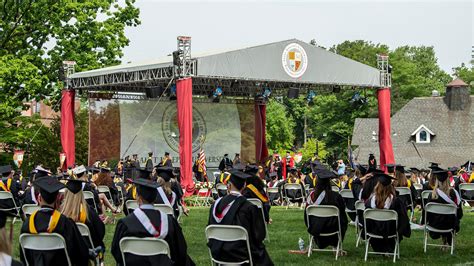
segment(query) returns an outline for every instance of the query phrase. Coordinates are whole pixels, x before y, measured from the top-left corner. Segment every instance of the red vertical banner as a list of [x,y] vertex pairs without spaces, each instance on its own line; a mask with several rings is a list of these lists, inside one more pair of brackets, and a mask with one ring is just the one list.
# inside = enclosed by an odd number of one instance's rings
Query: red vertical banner
[[256,157],[257,162],[261,162],[265,161],[268,156],[268,151],[266,143],[266,103],[256,102],[255,105],[255,137],[256,153]]
[[377,95],[378,99],[379,132],[379,142],[380,158],[379,162],[381,169],[386,170],[385,164],[395,163],[392,143],[391,138],[391,103],[390,94],[391,92],[389,88],[378,89]]
[[75,136],[74,113],[75,90],[62,90],[61,111],[61,142],[63,151],[66,155],[66,160],[65,167],[73,166],[75,162]]
[[194,184],[192,178],[192,128],[193,124],[192,107],[192,78],[186,78],[184,79],[180,79],[176,82],[177,104],[177,109],[179,133],[179,145],[180,167],[181,185],[185,191],[185,197],[194,194]]

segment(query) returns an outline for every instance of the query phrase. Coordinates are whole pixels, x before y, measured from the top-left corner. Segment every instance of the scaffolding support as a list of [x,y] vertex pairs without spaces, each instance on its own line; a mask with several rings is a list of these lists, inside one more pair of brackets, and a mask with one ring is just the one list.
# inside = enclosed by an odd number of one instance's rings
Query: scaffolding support
[[386,88],[391,88],[391,67],[389,64],[389,56],[385,54],[378,54],[377,57],[377,64],[378,68],[380,71],[380,81],[381,87]]

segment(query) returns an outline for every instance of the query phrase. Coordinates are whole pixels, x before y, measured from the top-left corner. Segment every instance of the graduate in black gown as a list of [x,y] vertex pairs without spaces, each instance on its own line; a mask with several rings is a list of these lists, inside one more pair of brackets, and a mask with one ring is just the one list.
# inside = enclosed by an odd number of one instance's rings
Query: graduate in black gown
[[187,254],[187,245],[180,226],[175,218],[160,211],[154,209],[153,204],[157,196],[158,183],[148,179],[138,178],[134,180],[137,189],[137,199],[140,207],[136,209],[126,217],[120,220],[117,224],[112,244],[111,251],[118,265],[124,265],[119,244],[121,239],[125,237],[156,238],[165,240],[169,244],[171,259],[166,255],[160,255],[147,257],[130,254],[125,254],[126,265],[194,265],[194,263]]
[[16,204],[17,208],[20,206],[19,195],[20,187],[20,183],[13,179],[13,168],[9,165],[4,166],[0,166],[0,172],[1,176],[0,183],[0,191],[5,191],[11,193],[15,202],[10,199],[0,199],[0,209],[11,209],[12,213],[17,213],[14,209]]
[[316,187],[317,181],[317,176],[315,172],[310,172],[312,173],[308,173],[305,177],[304,182],[305,185],[308,184],[310,189],[314,189]]
[[52,175],[50,171],[40,166],[38,166],[32,172],[31,178],[24,193],[23,194],[23,198],[22,200],[23,204],[38,204],[38,200],[37,199],[39,194],[39,190],[40,189],[35,186],[34,185],[34,181],[41,177],[48,176]]
[[[332,191],[330,179],[338,177],[331,171],[323,169],[315,169],[318,179],[315,190],[310,193],[308,197],[308,206],[314,205],[318,206],[323,205],[327,205],[336,206],[339,210],[341,234],[343,240],[347,229],[348,221],[345,211],[345,206],[343,198],[339,193]],[[304,215],[305,223],[308,229],[307,230],[314,238],[316,244],[321,250],[329,246],[337,247],[338,241],[338,235],[322,236],[319,234],[330,233],[339,230],[338,219],[334,217],[326,218],[310,216],[309,219],[309,225],[306,219],[306,209]],[[340,251],[344,253],[346,252]]]
[[255,165],[248,165],[244,172],[252,176],[246,180],[246,186],[242,193],[246,198],[256,198],[261,201],[263,205],[263,209],[265,217],[265,220],[268,224],[270,221],[270,211],[271,205],[267,194],[265,190],[265,185],[262,179],[257,175],[258,167]]
[[[457,191],[449,186],[449,181],[447,171],[441,168],[437,167],[432,169],[432,177],[436,178],[435,188],[428,198],[428,202],[432,202],[446,204],[451,204],[457,207],[457,215],[441,215],[430,213],[427,214],[427,224],[438,229],[450,229],[454,228],[457,233],[460,229],[460,221],[463,215],[462,204],[461,198]],[[436,233],[430,231],[429,233],[431,238],[436,239],[442,238],[444,245],[451,245],[452,237],[451,233]]]
[[[232,170],[230,179],[228,183],[229,194],[221,198],[214,202],[210,209],[209,221],[209,225],[217,224],[222,225],[237,225],[245,228],[248,234],[253,263],[255,265],[274,265],[266,250],[263,241],[265,238],[265,225],[261,216],[261,212],[258,207],[249,202],[242,194],[246,184],[246,180],[252,176],[240,171]],[[211,251],[213,257],[221,261],[232,262],[244,261],[248,259],[248,253],[246,245],[244,241],[228,242],[223,242],[216,240],[210,240],[207,244]]]
[[[12,258],[12,247],[11,249],[12,242],[11,244],[12,235],[13,231],[10,231],[10,233],[7,233],[6,226],[8,216],[9,217],[15,217],[12,213],[4,211],[0,211],[0,265],[5,266],[17,266],[22,265],[22,263]],[[12,226],[12,224],[9,225]]]
[[[67,249],[72,265],[87,265],[89,258],[89,250],[74,221],[60,213],[57,209],[60,200],[59,191],[65,186],[58,181],[56,177],[41,177],[36,180],[34,184],[38,187],[40,192],[39,201],[41,209],[33,213],[29,218],[25,220],[21,229],[21,233],[29,233],[33,234],[50,232],[59,234],[63,236],[67,244]],[[67,260],[63,251],[36,251],[25,249],[26,258],[21,251],[19,256],[24,264],[27,259],[30,265],[65,265]]]
[[[374,192],[366,202],[366,209],[372,208],[373,209],[383,209],[396,210],[398,217],[398,228],[395,227],[395,222],[383,222],[368,220],[366,225],[367,230],[378,235],[385,236],[391,235],[398,231],[399,241],[401,242],[404,236],[409,238],[411,234],[410,222],[407,213],[406,206],[401,199],[396,196],[396,192],[392,184],[393,177],[384,173],[375,172],[373,179],[379,180],[375,188]],[[370,238],[370,244],[375,252],[394,252],[395,246],[395,238],[384,238],[382,239]]]
[[[67,189],[65,193],[61,208],[61,213],[77,223],[83,223],[88,227],[93,244],[94,247],[90,246],[88,238],[84,238],[89,248],[94,248],[101,247],[105,251],[105,245],[103,240],[105,235],[105,226],[99,216],[89,204],[85,201],[82,188],[85,182],[74,177],[70,177],[67,181],[66,186]],[[85,167],[81,166],[73,169],[75,175],[80,174],[86,171]],[[100,255],[102,259],[103,251]]]
[[178,218],[179,214],[178,200],[179,201],[177,194],[173,191],[172,186],[171,180],[174,176],[172,167],[157,167],[158,181],[159,186],[157,189],[158,193],[156,198],[155,203],[168,205],[172,207],[174,212],[174,217]]
[[[405,205],[411,210],[411,208],[407,206],[411,205],[409,204],[415,204],[415,200],[417,196],[417,192],[414,186],[412,185],[410,180],[406,177],[404,166],[398,165],[396,165],[394,175],[395,179],[393,183],[394,187],[405,187],[410,189],[411,198],[410,200],[410,195],[400,195],[399,197],[403,200]],[[412,207],[414,208],[416,206],[415,205]]]

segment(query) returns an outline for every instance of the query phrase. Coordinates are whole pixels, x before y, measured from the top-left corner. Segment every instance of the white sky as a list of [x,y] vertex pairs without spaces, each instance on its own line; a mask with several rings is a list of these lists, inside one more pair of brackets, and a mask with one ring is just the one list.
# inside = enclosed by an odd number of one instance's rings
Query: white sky
[[392,49],[404,45],[419,45],[434,46],[441,68],[452,74],[451,68],[470,61],[472,51],[474,31],[473,26],[474,5],[472,0],[444,1],[390,1],[386,0],[370,1],[252,1],[247,0],[243,1],[187,1],[137,0],[136,5],[140,8],[142,24],[135,28],[128,28],[125,33],[131,42],[129,46],[125,48],[123,62],[138,62],[161,57],[176,50],[176,36],[181,35],[192,36],[192,51],[199,52],[244,47],[295,38],[308,42],[314,38],[318,44],[327,47],[344,41],[361,39],[389,45]]

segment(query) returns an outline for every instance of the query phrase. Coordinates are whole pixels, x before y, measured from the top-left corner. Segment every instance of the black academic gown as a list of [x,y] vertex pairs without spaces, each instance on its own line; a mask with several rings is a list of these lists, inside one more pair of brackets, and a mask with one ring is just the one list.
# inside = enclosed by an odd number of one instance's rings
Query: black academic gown
[[[37,204],[37,202],[35,201],[38,197],[39,191],[38,193],[38,189],[33,186],[29,186],[31,187],[27,187],[23,195],[23,204]],[[35,197],[34,199],[32,198]]]
[[[72,265],[88,265],[89,257],[89,251],[86,243],[82,237],[74,221],[61,214],[58,223],[53,233],[57,233],[63,236],[66,242],[68,254],[70,258]],[[25,253],[30,265],[40,266],[59,265],[65,265],[67,261],[64,252],[50,251],[39,251],[25,250]],[[45,232],[47,231],[48,225],[53,212],[53,210],[48,208],[42,208],[37,212],[34,222],[38,233]],[[30,219],[28,219],[22,224],[21,233],[30,233],[29,226]],[[25,264],[25,258],[22,252],[20,252],[21,261]]]
[[173,191],[170,192],[173,194],[169,195],[165,195],[166,199],[163,199],[163,198],[159,192],[157,195],[157,197],[154,203],[159,204],[167,204],[171,206],[173,208],[174,216],[175,217],[177,218],[179,215],[178,198],[175,192]]
[[[454,228],[457,233],[460,229],[460,221],[463,216],[462,201],[457,198],[456,194],[453,189],[450,189],[449,198],[455,203],[457,203],[457,215],[441,215],[430,213],[427,214],[427,224],[435,228],[442,229],[449,229]],[[441,234],[433,232],[429,232],[432,239],[437,239],[441,236],[446,237],[449,244],[451,243],[452,237],[450,233]],[[432,199],[432,194],[430,194],[428,198],[428,202],[433,202],[437,203],[448,204],[448,202],[441,197],[439,195],[437,199]]]
[[152,158],[148,158],[145,164],[145,168],[149,171],[151,172],[153,169],[153,162]]
[[[355,202],[358,200],[355,198],[351,198],[353,199],[347,198],[343,198],[346,208],[353,211],[355,210]],[[354,180],[355,179],[351,178],[346,183],[344,187],[344,189],[348,189],[352,191],[354,193],[352,189]],[[349,212],[348,215],[352,222],[356,220],[356,213],[354,212]]]
[[[268,224],[270,217],[270,211],[271,207],[269,199],[267,194],[265,191],[265,186],[263,182],[259,177],[254,175],[250,178],[247,179],[247,187],[243,190],[242,195],[247,198],[256,198],[262,201],[264,214],[265,216],[265,220]],[[261,197],[248,188],[249,183],[255,186]]]
[[[401,242],[404,236],[409,238],[411,234],[410,222],[407,214],[407,210],[406,206],[400,198],[394,197],[389,208],[391,210],[396,210],[398,217],[398,228],[395,228],[395,222],[385,223],[387,222],[380,222],[371,220],[367,220],[367,225],[368,231],[374,233],[378,235],[386,236],[394,234],[395,230],[399,231],[398,232],[399,238],[399,242]],[[379,239],[371,238],[370,244],[375,252],[393,252],[395,247],[395,238],[385,239]],[[366,209],[371,208],[371,200],[369,199],[366,203]]]
[[316,187],[317,181],[317,176],[314,176],[314,178],[312,173],[311,173],[307,175],[306,176],[304,182],[306,184],[308,184],[310,189],[314,189]]
[[[89,207],[88,212],[88,218],[85,223],[89,230],[94,247],[96,248],[100,246],[104,248],[105,250],[105,245],[103,240],[105,235],[105,226],[104,224],[98,215],[94,210],[92,207],[88,206]],[[89,243],[89,240],[87,238],[86,243]]]
[[[10,199],[6,199],[0,200],[0,208],[3,209],[14,209],[16,204],[17,207],[20,207],[20,204],[18,192],[20,191],[20,185],[19,180],[11,179],[11,184],[9,188],[8,187],[8,179],[10,178],[2,178],[3,184],[4,182],[5,187],[7,187],[7,191],[11,192],[12,195],[14,199],[15,203]],[[0,191],[4,191],[4,189],[0,187]],[[12,210],[11,212],[16,214],[16,211]]]
[[86,200],[86,201],[93,209],[95,212],[95,207],[97,207],[97,213],[101,213],[101,206],[99,198],[98,191],[92,186],[90,182],[86,182],[83,187],[83,191],[88,191],[93,192],[95,204],[98,206],[94,206],[94,202],[91,200]]
[[[241,226],[247,230],[253,262],[254,265],[274,265],[266,250],[263,241],[265,238],[265,225],[262,220],[261,213],[258,207],[247,201],[245,197],[229,194],[217,201],[211,206],[208,224],[211,225],[215,224],[224,225],[236,225]],[[219,260],[229,262],[236,262],[249,259],[246,245],[244,241],[226,242],[211,239],[207,244],[211,251],[213,257]],[[234,202],[228,211],[225,215],[223,211],[233,200]],[[219,217],[223,215],[222,221],[218,221],[215,216]]]
[[[333,217],[329,218],[325,218],[310,216],[309,221],[309,226],[306,218],[306,209],[304,213],[304,218],[308,233],[310,233],[314,238],[316,244],[321,250],[329,246],[337,247],[338,241],[338,235],[326,236],[320,236],[320,234],[335,232],[339,229],[337,218]],[[319,205],[325,205],[336,206],[339,210],[340,221],[341,235],[343,241],[347,228],[348,220],[345,211],[345,206],[344,201],[341,195],[331,190],[327,190],[324,198]],[[315,201],[319,195],[316,195],[316,192],[312,192],[309,197],[310,197],[312,203],[308,206],[316,205]]]
[[[125,256],[127,265],[151,266],[166,265],[196,265],[187,254],[187,245],[181,229],[176,219],[167,214],[168,224],[168,233],[164,239],[169,244],[171,259],[165,255],[146,257],[129,254]],[[119,245],[120,240],[124,237],[153,237],[132,212],[130,215],[120,220],[117,224],[112,244],[111,251],[118,265],[123,265],[123,262]],[[142,209],[145,214],[156,228],[160,228],[161,224],[161,212],[153,209]]]

